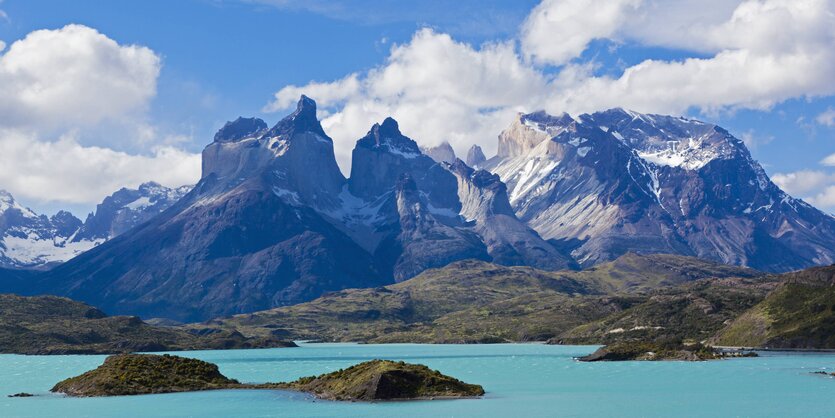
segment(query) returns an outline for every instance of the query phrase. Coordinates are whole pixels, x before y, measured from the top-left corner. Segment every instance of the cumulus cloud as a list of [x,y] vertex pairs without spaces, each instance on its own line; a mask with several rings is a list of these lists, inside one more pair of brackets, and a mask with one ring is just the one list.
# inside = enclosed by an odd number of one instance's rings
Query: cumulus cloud
[[[797,172],[785,173],[777,173],[771,176],[772,180],[782,189],[791,195],[800,197],[812,204],[831,213],[835,213],[835,173],[831,173],[818,170],[802,170]],[[835,162],[835,154],[832,158]]]
[[[457,41],[446,34],[427,29],[419,30],[408,43],[393,46],[385,63],[366,72],[350,74],[338,80],[288,86],[278,91],[264,110],[275,111],[290,107],[302,92],[319,101],[325,127],[335,140],[341,167],[346,168],[353,142],[365,133],[372,123],[390,115],[398,119],[404,132],[427,146],[448,139],[459,154],[478,142],[489,155],[495,148],[495,135],[510,122],[515,112],[545,109],[552,113],[568,112],[574,115],[619,106],[645,112],[683,114],[694,108],[710,113],[742,108],[767,109],[789,98],[835,95],[835,14],[832,0],[661,1],[641,0],[545,0],[533,10],[521,28],[520,39],[475,46]],[[595,63],[576,60],[592,40],[600,38],[693,50],[698,57],[680,60],[647,60],[627,68],[620,76],[595,76]]]
[[0,131],[0,167],[0,185],[18,198],[42,203],[53,202],[62,202],[88,204],[96,202],[122,187],[135,187],[144,182],[153,180],[168,186],[176,186],[195,183],[199,179],[201,159],[199,154],[191,154],[169,146],[156,147],[146,155],[133,155],[101,147],[87,147],[80,145],[76,138],[69,134],[61,136],[57,141],[46,142],[33,135],[14,130],[4,129]]
[[134,187],[151,179],[170,186],[194,183],[200,175],[200,156],[176,148],[183,138],[175,135],[166,135],[146,120],[146,110],[154,96],[161,65],[160,57],[145,46],[121,45],[92,28],[80,25],[68,25],[56,30],[37,30],[12,43],[0,57],[0,165],[0,188],[6,189],[28,204],[63,203],[90,206],[121,187]]
[[827,211],[832,214],[835,214],[835,184],[827,187],[815,195],[809,198],[807,198],[808,202],[814,205]]
[[823,112],[818,115],[815,119],[817,123],[824,126],[831,127],[835,127],[835,108],[830,107]]
[[401,130],[421,143],[432,145],[448,140],[461,153],[473,142],[484,142],[487,150],[496,149],[493,139],[524,103],[537,100],[547,88],[547,77],[524,63],[511,42],[488,44],[478,48],[454,40],[449,35],[422,28],[407,44],[393,46],[385,64],[364,74],[352,74],[334,82],[313,83],[303,86],[288,86],[278,91],[264,110],[276,110],[291,107],[302,92],[317,100],[323,116],[322,125],[335,140],[337,157],[343,169],[349,167],[350,153],[355,141],[375,123],[391,115],[400,122]]
[[561,65],[580,55],[593,39],[610,38],[620,28],[622,24],[641,4],[641,0],[543,0],[530,14],[522,27],[521,42],[523,51],[526,55],[544,63]]
[[835,154],[831,154],[823,159],[821,162],[821,164],[829,166],[835,166]]
[[92,28],[80,25],[69,25],[56,30],[38,30],[11,44],[6,52],[0,56],[0,122],[5,126],[57,129],[94,125],[108,119],[120,118],[133,112],[142,111],[156,94],[156,83],[161,64],[160,57],[148,48],[134,45],[121,45]]
[[[648,60],[628,68],[619,77],[594,77],[587,66],[572,65],[558,77],[560,89],[551,98],[548,108],[587,111],[618,105],[642,111],[669,113],[682,113],[693,106],[710,113],[733,108],[769,109],[777,103],[796,97],[817,97],[835,94],[835,85],[831,81],[835,75],[835,17],[832,0],[749,0],[738,5],[728,20],[719,22],[699,22],[698,32],[683,30],[678,38],[648,37],[646,33],[630,31],[635,25],[626,25],[622,29],[626,38],[632,33],[649,45],[656,39],[667,46],[717,52],[709,58],[691,58],[679,61]],[[653,15],[642,19],[641,27],[665,27],[665,22]]]
[[800,171],[787,173],[776,173],[771,177],[773,181],[785,191],[790,194],[798,196],[806,196],[811,192],[819,190],[825,186],[835,183],[835,175],[821,171],[813,170],[804,170]]

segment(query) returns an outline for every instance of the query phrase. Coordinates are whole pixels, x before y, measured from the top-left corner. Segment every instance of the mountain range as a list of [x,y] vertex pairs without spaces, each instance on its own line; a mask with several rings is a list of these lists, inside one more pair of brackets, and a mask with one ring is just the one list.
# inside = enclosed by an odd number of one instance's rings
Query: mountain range
[[573,118],[568,115],[553,116],[540,112],[520,115],[499,137],[498,155],[484,164],[484,168],[499,175],[507,185],[512,206],[518,217],[542,236],[567,251],[584,267],[612,259],[628,252],[681,254],[773,272],[793,270],[835,262],[835,218],[783,192],[771,181],[740,140],[718,126],[677,117],[638,114],[620,108]]
[[[203,152],[202,179],[191,189],[168,190],[171,199],[146,212],[128,213],[129,206],[148,208],[142,195],[123,190],[105,200],[94,215],[61,231],[64,242],[89,242],[91,249],[43,273],[2,281],[1,288],[21,293],[50,293],[72,297],[111,312],[191,321],[291,305],[347,288],[372,288],[408,280],[424,271],[462,260],[479,260],[506,266],[524,266],[546,271],[587,268],[632,252],[677,254],[768,271],[787,271],[835,261],[835,218],[783,193],[751,157],[743,142],[718,126],[676,117],[640,114],[618,109],[575,117],[542,113],[520,114],[499,137],[497,156],[487,159],[479,147],[469,149],[466,162],[456,158],[449,144],[423,149],[403,133],[392,117],[372,126],[354,147],[350,177],[345,178],[336,163],[332,142],[317,119],[315,102],[303,95],[294,112],[271,127],[258,118],[238,118],[221,128]],[[55,221],[32,214],[32,218],[62,224],[58,214]]]
[[83,222],[67,211],[60,211],[51,217],[40,215],[18,203],[10,193],[0,190],[0,268],[42,268],[65,261],[152,218],[166,209],[188,192],[190,185],[172,189],[152,182],[141,184],[137,189],[123,188],[105,198]]

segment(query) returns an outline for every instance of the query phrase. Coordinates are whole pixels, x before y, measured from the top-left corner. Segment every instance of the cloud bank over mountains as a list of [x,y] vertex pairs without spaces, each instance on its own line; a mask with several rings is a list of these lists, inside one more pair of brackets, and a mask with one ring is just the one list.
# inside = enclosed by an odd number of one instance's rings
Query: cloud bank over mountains
[[[350,153],[357,138],[363,136],[371,125],[393,115],[404,131],[426,146],[449,141],[461,156],[471,144],[479,144],[488,156],[495,152],[496,136],[518,112],[543,109],[555,115],[566,111],[574,115],[618,106],[648,113],[684,114],[694,110],[709,115],[746,109],[767,110],[789,99],[811,99],[835,94],[835,0],[747,0],[743,1],[627,0],[544,0],[533,9],[512,37],[475,46],[434,28],[418,29],[407,43],[393,44],[383,64],[338,78],[282,87],[264,107],[263,112],[280,112],[292,107],[301,92],[318,101],[323,127],[334,140],[336,156],[344,173],[350,169]],[[179,140],[157,130],[148,115],[165,59],[146,46],[121,44],[94,29],[81,25],[68,25],[62,28],[34,31],[22,39],[0,46],[0,144],[6,151],[0,161],[7,168],[0,176],[0,185],[23,199],[91,203],[114,191],[114,185],[134,187],[144,181],[153,180],[172,187],[199,179],[199,156],[180,148]],[[601,63],[586,55],[599,40],[615,48],[626,45],[687,51],[690,57],[673,60],[649,59],[613,71],[601,71]],[[802,172],[777,174],[774,179],[789,191],[835,209],[835,182],[825,165],[805,171],[824,173],[823,177]],[[813,117],[823,129],[833,129],[830,109]],[[93,140],[88,133],[103,127],[114,133],[105,140]],[[287,2],[260,1],[285,8]],[[52,163],[74,158],[74,164]]]
[[[167,185],[190,184],[199,178],[200,157],[165,144],[145,119],[148,106],[155,96],[162,58],[145,46],[121,45],[90,27],[72,24],[56,30],[38,30],[11,44],[0,56],[0,152],[0,186],[23,199],[37,201],[56,201],[80,204],[94,202],[124,186],[136,187],[142,182],[154,180]],[[106,146],[86,144],[84,131],[104,124],[116,128]],[[129,153],[119,149],[145,148],[145,153]]]
[[[279,90],[264,111],[287,110],[302,91],[316,98],[322,108],[323,125],[335,140],[337,157],[344,170],[350,165],[350,148],[372,123],[392,114],[406,131],[427,146],[449,141],[461,155],[472,144],[479,144],[489,156],[495,151],[495,136],[516,112],[543,109],[554,115],[565,111],[574,115],[618,106],[648,113],[685,114],[690,108],[709,114],[747,109],[765,110],[794,97],[808,99],[835,94],[835,14],[832,0],[750,0],[734,2],[710,0],[706,2],[639,0],[545,0],[532,11],[520,29],[518,38],[476,46],[456,41],[451,36],[428,28],[417,31],[408,43],[393,46],[385,63],[368,71],[350,74],[341,79],[288,86]],[[595,61],[579,59],[593,41],[603,39],[618,43],[630,42],[649,47],[663,47],[691,51],[697,57],[678,60],[646,60],[627,67],[618,75],[598,75]],[[825,113],[817,121],[824,125],[830,120]]]

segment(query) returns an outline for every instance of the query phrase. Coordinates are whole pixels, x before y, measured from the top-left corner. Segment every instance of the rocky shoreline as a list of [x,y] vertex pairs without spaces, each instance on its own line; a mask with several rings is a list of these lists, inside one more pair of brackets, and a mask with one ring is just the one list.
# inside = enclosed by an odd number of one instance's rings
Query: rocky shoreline
[[680,342],[634,341],[624,341],[601,347],[591,354],[577,358],[581,361],[586,362],[609,361],[702,361],[744,357],[758,357],[754,351],[732,351],[719,349],[699,343],[687,344]]

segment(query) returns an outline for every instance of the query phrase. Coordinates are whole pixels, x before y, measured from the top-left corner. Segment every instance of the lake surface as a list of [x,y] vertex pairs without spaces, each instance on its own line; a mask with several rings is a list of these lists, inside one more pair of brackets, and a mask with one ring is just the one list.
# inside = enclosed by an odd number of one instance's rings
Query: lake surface
[[[809,374],[816,370],[835,368],[835,354],[762,353],[762,357],[706,362],[648,362],[580,363],[572,358],[594,351],[594,346],[552,346],[532,344],[472,345],[413,345],[302,344],[299,348],[281,349],[183,352],[174,354],[197,358],[218,364],[222,373],[243,382],[284,381],[335,370],[370,359],[379,358],[421,363],[468,382],[483,385],[488,394],[483,399],[386,403],[344,403],[316,400],[304,394],[282,391],[256,390],[232,390],[106,398],[71,398],[47,393],[56,382],[97,367],[106,356],[34,356],[0,355],[0,417],[338,417],[750,417],[835,417],[835,379]],[[8,393],[28,392],[44,396],[30,398],[7,398]]]

